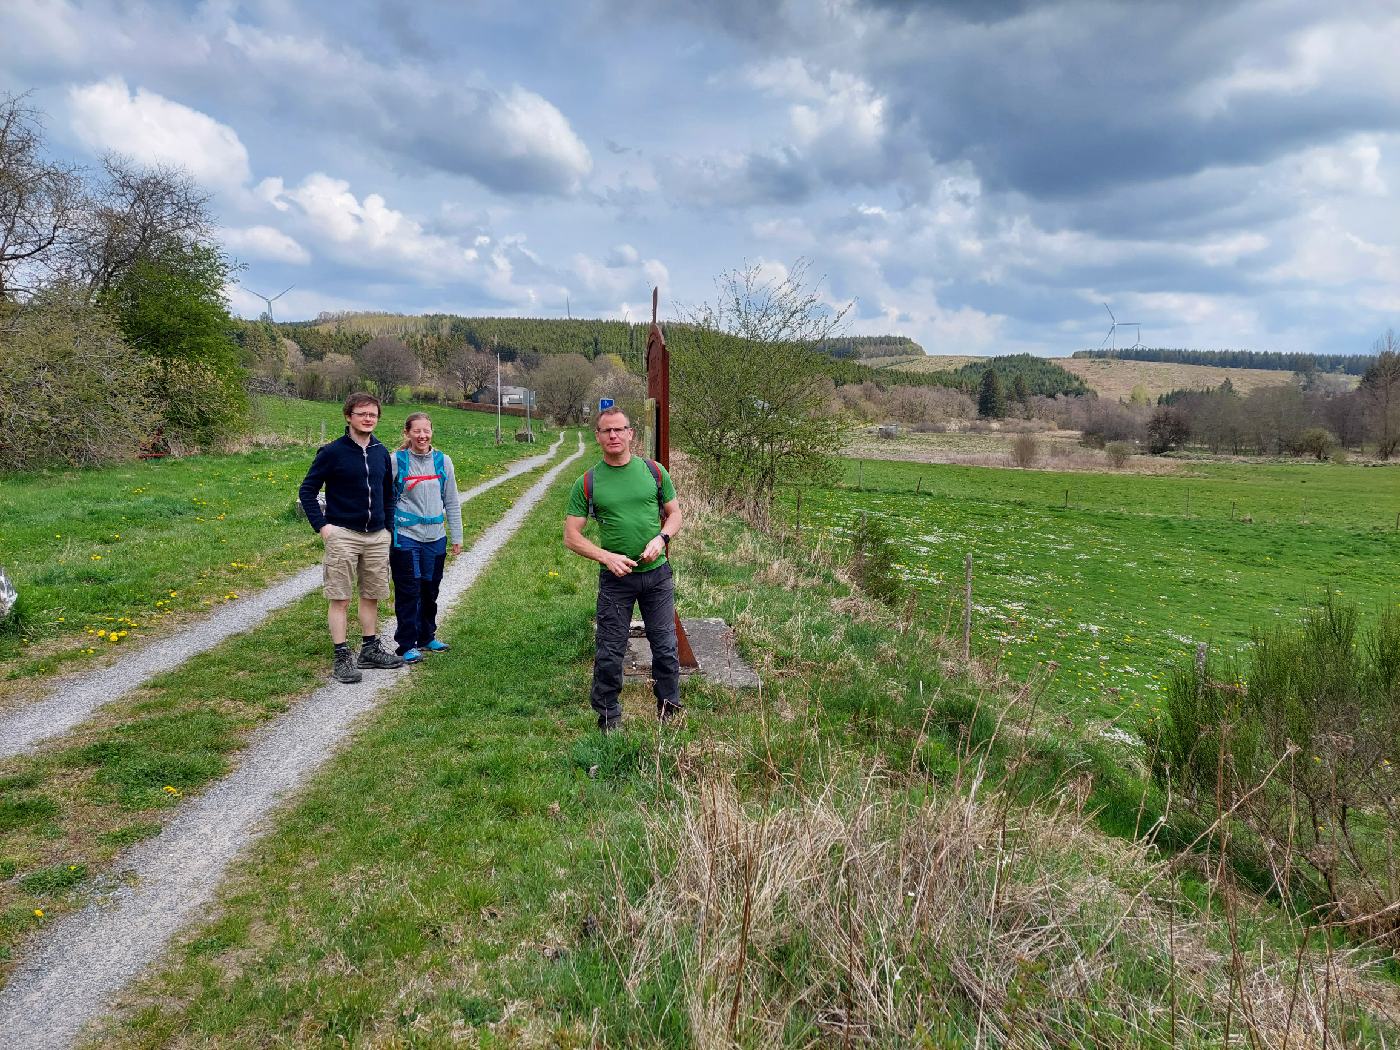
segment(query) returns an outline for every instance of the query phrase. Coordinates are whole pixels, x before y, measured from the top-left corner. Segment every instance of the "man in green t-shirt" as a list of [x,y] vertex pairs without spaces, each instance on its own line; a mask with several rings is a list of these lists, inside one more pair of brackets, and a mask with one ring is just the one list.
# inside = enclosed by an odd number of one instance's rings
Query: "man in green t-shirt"
[[[668,544],[681,527],[681,512],[671,478],[664,469],[630,453],[633,428],[622,410],[610,407],[597,416],[594,432],[604,458],[573,484],[564,522],[564,545],[571,551],[601,564],[596,619],[594,674],[590,700],[604,734],[620,726],[622,714],[619,697],[623,680],[623,666],[634,603],[640,608],[652,654],[652,672],[658,715],[664,723],[681,710],[672,572],[666,557]],[[591,509],[599,524],[598,545],[581,534]]]

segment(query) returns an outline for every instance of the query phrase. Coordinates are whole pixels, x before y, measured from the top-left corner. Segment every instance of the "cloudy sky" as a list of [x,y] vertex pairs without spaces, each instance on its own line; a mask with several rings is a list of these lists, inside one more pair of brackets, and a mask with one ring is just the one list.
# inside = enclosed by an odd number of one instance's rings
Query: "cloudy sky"
[[256,316],[266,295],[296,285],[275,307],[280,320],[345,309],[639,318],[656,283],[666,312],[713,296],[713,275],[749,262],[777,268],[808,257],[831,301],[855,300],[851,332],[908,334],[932,353],[1068,352],[1098,345],[1108,329],[1105,301],[1152,346],[1360,352],[1400,316],[1400,0],[1037,2],[1033,0],[247,0],[0,0],[0,92],[31,91],[56,153],[90,164],[106,150],[185,166],[213,193],[227,251],[247,267],[229,297],[238,314]]

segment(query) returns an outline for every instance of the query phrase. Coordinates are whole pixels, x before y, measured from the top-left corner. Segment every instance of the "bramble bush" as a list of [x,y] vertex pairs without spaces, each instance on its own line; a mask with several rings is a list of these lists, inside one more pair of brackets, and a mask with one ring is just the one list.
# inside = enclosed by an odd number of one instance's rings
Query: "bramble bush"
[[135,456],[159,419],[159,409],[151,397],[150,363],[130,351],[110,316],[67,287],[50,287],[0,322],[0,472],[59,466],[89,466]]
[[1177,672],[1168,687],[1165,718],[1148,740],[1156,779],[1204,828],[1224,813],[1233,813],[1215,839],[1219,845],[1227,831],[1231,849],[1251,867],[1268,872],[1279,892],[1308,906],[1317,906],[1362,934],[1400,945],[1400,922],[1395,887],[1400,884],[1400,854],[1395,847],[1400,808],[1400,613],[1386,608],[1369,630],[1362,630],[1356,609],[1329,600],[1294,627],[1258,633],[1240,661],[1212,662]]

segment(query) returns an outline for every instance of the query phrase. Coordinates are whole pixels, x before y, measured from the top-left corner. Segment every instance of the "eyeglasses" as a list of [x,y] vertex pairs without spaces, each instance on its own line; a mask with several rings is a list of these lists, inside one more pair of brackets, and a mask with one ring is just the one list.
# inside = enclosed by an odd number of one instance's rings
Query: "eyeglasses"
[[359,412],[355,412],[350,415],[355,418],[373,418],[377,419],[380,413],[373,411],[361,411]]
[[634,429],[630,426],[622,427],[599,428],[597,432],[603,435],[616,435],[625,433]]

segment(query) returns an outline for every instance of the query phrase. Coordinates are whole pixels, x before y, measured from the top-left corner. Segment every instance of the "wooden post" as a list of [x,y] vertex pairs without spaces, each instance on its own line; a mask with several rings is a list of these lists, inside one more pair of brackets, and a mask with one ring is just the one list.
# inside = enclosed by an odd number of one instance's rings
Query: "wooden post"
[[[922,479],[921,475],[917,478],[916,487],[916,494],[921,494],[921,489]],[[1400,518],[1400,514],[1396,517]]]
[[1069,501],[1069,490],[1068,487],[1065,491],[1064,500],[1064,508],[1067,509]]
[[858,472],[857,483],[857,490],[863,490],[863,460],[857,459],[857,474]]
[[1395,526],[1395,531],[1400,531],[1400,512],[1397,512]]
[[1231,520],[1234,521],[1236,520],[1236,501],[1232,501],[1231,508]]
[[965,557],[965,587],[962,632],[963,658],[965,662],[970,662],[970,635],[971,631],[973,562],[972,556],[969,552]]
[[[658,323],[658,288],[654,287],[652,298],[652,319],[645,346],[645,362],[648,399],[655,399],[656,407],[652,421],[655,427],[654,442],[655,458],[668,472],[670,468],[669,455],[669,354],[664,335]],[[697,669],[698,665],[677,609],[674,618],[679,663],[682,668]]]

